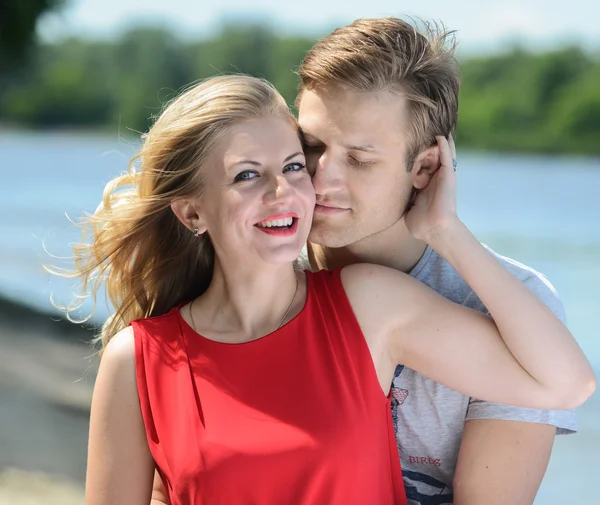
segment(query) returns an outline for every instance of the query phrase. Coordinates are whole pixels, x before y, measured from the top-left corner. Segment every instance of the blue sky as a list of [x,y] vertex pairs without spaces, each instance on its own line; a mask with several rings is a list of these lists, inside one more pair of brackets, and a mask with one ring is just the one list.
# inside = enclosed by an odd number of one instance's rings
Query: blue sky
[[283,32],[304,33],[317,36],[327,34],[333,27],[348,23],[357,17],[402,16],[409,15],[442,21],[448,28],[456,29],[461,49],[471,52],[497,50],[514,41],[519,41],[529,46],[543,48],[575,42],[591,49],[600,50],[600,2],[596,0],[507,0],[503,1],[449,0],[425,0],[408,2],[397,0],[204,0],[196,2],[188,0],[68,0],[67,8],[59,14],[48,16],[40,23],[40,34],[47,40],[74,34],[95,37],[110,37],[137,23],[166,25],[186,37],[199,38],[209,35],[226,19],[241,19],[264,20]]

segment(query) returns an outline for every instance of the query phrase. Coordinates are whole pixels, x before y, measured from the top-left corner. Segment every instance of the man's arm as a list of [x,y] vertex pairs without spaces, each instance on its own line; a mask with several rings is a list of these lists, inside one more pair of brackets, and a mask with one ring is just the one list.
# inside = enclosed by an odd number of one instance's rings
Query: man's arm
[[532,505],[549,461],[556,431],[555,426],[543,424],[492,419],[474,419],[466,422],[459,453],[453,485],[454,505]]

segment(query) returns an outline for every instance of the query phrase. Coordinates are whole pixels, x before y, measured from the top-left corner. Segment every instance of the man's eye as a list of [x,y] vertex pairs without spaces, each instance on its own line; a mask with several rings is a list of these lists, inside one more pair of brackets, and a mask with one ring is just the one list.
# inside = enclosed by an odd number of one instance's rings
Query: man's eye
[[359,167],[366,167],[374,164],[372,163],[374,162],[364,162],[357,159],[352,156],[348,156],[348,161],[351,165]]
[[241,181],[245,181],[253,179],[257,176],[258,176],[257,172],[248,170],[242,172],[235,177],[234,181],[237,182]]

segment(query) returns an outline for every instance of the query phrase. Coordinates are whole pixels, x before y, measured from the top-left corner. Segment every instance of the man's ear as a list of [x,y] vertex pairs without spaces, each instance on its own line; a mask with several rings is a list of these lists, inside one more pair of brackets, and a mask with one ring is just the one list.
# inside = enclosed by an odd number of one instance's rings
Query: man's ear
[[430,183],[431,178],[440,167],[441,163],[440,162],[439,149],[437,144],[422,151],[416,158],[411,171],[413,175],[413,185],[416,189],[421,190],[425,188]]
[[198,229],[199,234],[205,233],[207,229],[204,222],[198,213],[195,205],[195,201],[188,199],[179,199],[181,200],[176,200],[171,203],[171,209],[178,219],[191,231]]

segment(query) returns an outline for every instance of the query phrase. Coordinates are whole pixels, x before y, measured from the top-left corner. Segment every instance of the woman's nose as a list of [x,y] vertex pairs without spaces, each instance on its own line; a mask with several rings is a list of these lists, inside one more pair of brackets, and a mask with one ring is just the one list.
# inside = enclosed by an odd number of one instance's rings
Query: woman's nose
[[270,204],[285,203],[290,198],[293,193],[292,187],[283,175],[279,176],[271,177],[267,183],[267,186],[264,197],[265,202]]

